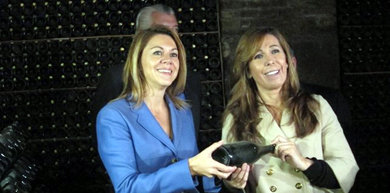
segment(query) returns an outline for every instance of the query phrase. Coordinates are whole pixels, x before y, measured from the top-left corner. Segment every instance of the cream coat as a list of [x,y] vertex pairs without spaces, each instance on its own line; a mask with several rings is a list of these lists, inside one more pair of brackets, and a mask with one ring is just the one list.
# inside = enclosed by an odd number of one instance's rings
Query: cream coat
[[[250,173],[249,181],[251,181],[251,187],[246,187],[259,193],[269,192],[286,193],[301,192],[308,193],[331,192],[349,192],[354,182],[357,172],[359,168],[354,157],[335,114],[326,100],[321,95],[313,95],[320,104],[320,109],[319,124],[313,133],[303,138],[297,138],[295,132],[295,128],[293,124],[288,125],[290,114],[286,109],[282,115],[280,128],[270,113],[264,106],[260,108],[260,116],[263,118],[257,127],[266,144],[270,144],[273,139],[279,135],[283,136],[295,142],[302,155],[310,158],[314,157],[318,159],[324,160],[329,164],[336,176],[342,189],[333,190],[325,189],[311,185],[309,181],[305,175],[280,159],[270,154],[264,156],[254,164],[254,166]],[[224,123],[222,131],[222,139],[226,142],[232,142],[227,140],[227,134],[232,122],[232,116],[228,116]]]

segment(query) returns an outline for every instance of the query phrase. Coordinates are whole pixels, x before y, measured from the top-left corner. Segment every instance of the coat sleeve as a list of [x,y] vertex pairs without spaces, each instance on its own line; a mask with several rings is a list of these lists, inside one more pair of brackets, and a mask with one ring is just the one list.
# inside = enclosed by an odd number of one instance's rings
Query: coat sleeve
[[326,161],[332,169],[341,187],[342,192],[349,192],[352,187],[354,183],[355,178],[359,168],[350,147],[336,116],[332,109],[326,100],[319,96],[319,100],[321,108],[320,128],[322,128],[322,144],[324,159],[325,163]]
[[[129,131],[130,127],[132,127],[125,119],[121,113],[114,109],[104,107],[99,113],[97,119],[97,129],[98,151],[100,156],[114,186],[115,192],[119,193],[142,192],[176,192],[188,190],[197,192],[195,188],[197,181],[192,178],[188,165],[188,159],[181,160],[175,163],[159,169],[151,173],[141,173],[138,171],[132,137]],[[145,151],[147,151],[147,147],[145,147]]]

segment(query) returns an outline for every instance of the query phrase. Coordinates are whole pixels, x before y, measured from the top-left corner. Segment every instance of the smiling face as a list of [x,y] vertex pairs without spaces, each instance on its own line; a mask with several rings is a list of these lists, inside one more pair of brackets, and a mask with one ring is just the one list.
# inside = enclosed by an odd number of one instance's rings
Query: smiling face
[[144,49],[142,53],[141,60],[142,67],[148,87],[148,89],[155,90],[164,90],[171,85],[178,75],[180,63],[179,60],[179,55],[177,47],[174,41],[170,36],[163,34],[157,34],[152,37],[147,44]]
[[251,78],[252,76],[255,82],[256,82],[257,88],[260,92],[265,91],[280,90],[286,80],[287,74],[287,67],[286,56],[280,43],[276,37],[267,33],[264,37],[260,48],[249,63],[249,73]]

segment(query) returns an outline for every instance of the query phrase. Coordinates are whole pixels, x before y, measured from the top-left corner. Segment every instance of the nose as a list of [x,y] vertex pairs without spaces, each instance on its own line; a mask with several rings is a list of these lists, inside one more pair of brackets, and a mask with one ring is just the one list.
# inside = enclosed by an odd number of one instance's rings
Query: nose
[[265,54],[264,58],[265,56],[265,63],[264,64],[265,66],[269,66],[275,64],[275,59],[276,58],[272,57],[273,56],[269,54]]
[[269,66],[274,64],[274,59],[271,57],[266,57],[265,66]]
[[162,58],[161,62],[164,64],[172,64],[172,60],[169,54],[165,54]]

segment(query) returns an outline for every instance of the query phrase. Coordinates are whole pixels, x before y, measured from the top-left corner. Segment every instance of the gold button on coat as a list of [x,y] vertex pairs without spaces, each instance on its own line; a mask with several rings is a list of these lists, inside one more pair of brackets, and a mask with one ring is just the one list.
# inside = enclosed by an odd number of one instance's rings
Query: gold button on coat
[[303,183],[296,183],[295,187],[298,189],[301,189],[303,185],[301,184]]
[[274,169],[268,169],[266,172],[267,175],[272,175],[274,171],[272,170]]
[[277,187],[275,186],[270,186],[270,190],[271,192],[275,192],[277,189]]
[[177,159],[176,158],[172,158],[171,162],[173,163],[177,162]]

